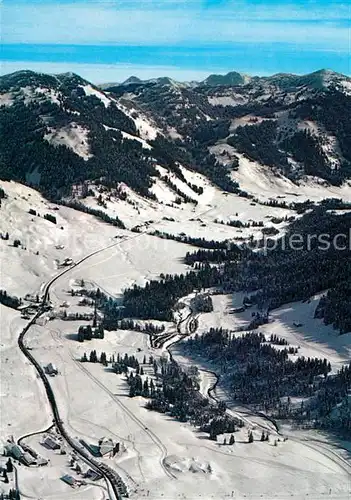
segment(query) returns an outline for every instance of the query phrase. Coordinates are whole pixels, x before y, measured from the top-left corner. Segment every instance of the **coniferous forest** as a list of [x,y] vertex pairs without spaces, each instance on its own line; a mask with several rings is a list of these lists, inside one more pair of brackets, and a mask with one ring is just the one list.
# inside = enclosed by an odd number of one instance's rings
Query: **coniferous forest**
[[[227,292],[244,289],[251,296],[251,300],[264,310],[274,309],[285,303],[309,299],[312,295],[329,289],[327,296],[322,299],[317,314],[325,320],[326,324],[333,324],[342,334],[350,330],[350,312],[351,308],[348,277],[351,273],[351,252],[349,228],[351,224],[351,214],[335,215],[325,207],[318,207],[292,223],[286,236],[274,244],[268,240],[260,242],[267,245],[265,251],[255,252],[246,247],[240,252],[237,247],[217,250],[197,250],[186,254],[185,262],[193,266],[194,270],[179,276],[167,275],[147,283],[145,287],[136,286],[125,291],[123,303],[125,317],[136,317],[148,319],[172,320],[172,309],[179,298],[195,290],[199,290],[203,288],[218,287]],[[338,249],[333,242],[338,234],[344,236],[338,240],[344,249]],[[299,247],[294,244],[294,235],[299,235]],[[216,263],[215,267],[208,263]]]
[[[335,336],[351,333],[351,220],[350,205],[338,199],[317,202],[302,198],[290,203],[284,196],[261,200],[243,190],[236,179],[243,179],[250,160],[258,171],[262,167],[269,178],[285,176],[284,182],[309,182],[339,186],[351,178],[351,98],[336,84],[321,87],[292,75],[262,79],[258,76],[247,83],[239,79],[216,86],[222,79],[214,74],[207,81],[181,86],[165,80],[138,84],[130,87],[115,85],[105,94],[75,74],[52,76],[26,71],[0,77],[0,91],[8,96],[9,104],[0,106],[0,179],[25,183],[38,189],[50,200],[93,215],[115,227],[126,229],[127,223],[107,211],[111,192],[122,202],[131,202],[123,185],[134,191],[136,196],[162,210],[152,189],[159,180],[175,197],[162,202],[181,212],[185,203],[192,210],[207,203],[208,211],[215,208],[201,198],[207,186],[224,197],[230,192],[248,200],[248,204],[295,210],[294,216],[271,217],[272,224],[289,223],[286,234],[278,239],[278,228],[265,226],[264,221],[229,221],[218,218],[215,223],[242,229],[259,226],[262,237],[258,242],[254,237],[220,241],[183,233],[175,234],[153,228],[152,237],[177,241],[189,245],[182,261],[187,267],[183,274],[162,274],[141,286],[136,284],[126,289],[118,300],[98,290],[82,290],[87,306],[94,306],[93,325],[78,326],[74,337],[85,346],[92,340],[104,341],[106,331],[131,330],[148,334],[152,339],[169,335],[164,324],[153,324],[152,320],[175,322],[175,311],[184,297],[191,294],[189,313],[210,314],[214,308],[211,294],[245,293],[246,298],[239,312],[245,312],[247,304],[255,307],[247,332],[212,328],[183,342],[188,357],[195,355],[213,364],[221,373],[234,400],[275,420],[288,419],[321,429],[335,430],[349,436],[351,431],[349,397],[351,386],[351,364],[333,373],[329,360],[302,356],[296,346],[275,335],[265,337],[257,328],[263,324],[269,325],[270,311],[290,302],[308,301],[318,293],[318,303],[313,316],[335,329]],[[130,397],[145,396],[147,409],[169,414],[181,422],[191,422],[214,439],[223,432],[232,433],[231,444],[235,442],[234,433],[244,422],[227,416],[225,404],[205,399],[199,392],[199,374],[196,368],[183,369],[172,358],[148,361],[154,372],[150,379],[144,376],[144,364],[133,355],[114,356],[91,349],[82,355],[81,362],[99,363],[126,377]],[[22,300],[0,289],[0,304],[16,309],[22,305]],[[94,197],[99,209],[88,207],[74,195],[76,186],[82,190],[81,198]],[[57,229],[59,217],[46,213],[43,217],[52,231]],[[11,240],[16,253],[27,250],[15,234]],[[0,187],[0,205],[6,203],[6,192]],[[234,105],[220,105],[225,100],[230,97]],[[141,232],[141,226],[135,225],[130,231]],[[0,236],[5,242],[10,238],[7,232]],[[29,216],[40,215],[30,207]],[[176,222],[172,215],[163,220]],[[76,319],[83,320],[84,316],[76,313]],[[137,124],[143,121],[146,131]],[[131,88],[134,96],[127,100]]]

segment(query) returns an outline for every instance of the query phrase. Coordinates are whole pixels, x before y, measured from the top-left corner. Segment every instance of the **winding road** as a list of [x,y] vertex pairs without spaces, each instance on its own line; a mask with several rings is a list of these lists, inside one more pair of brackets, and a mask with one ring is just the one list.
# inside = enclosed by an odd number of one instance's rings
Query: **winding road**
[[[300,438],[289,435],[289,440],[300,444],[315,451],[332,462],[351,477],[351,464],[338,453],[331,448],[331,445],[323,441],[314,439]],[[230,417],[242,419],[249,427],[257,427],[265,431],[271,432],[274,431],[278,437],[282,436],[276,421],[269,416],[262,412],[255,411],[247,407],[247,412],[235,411],[227,408],[226,412]],[[194,312],[191,308],[189,314],[177,323],[177,332],[162,339],[158,347],[162,347],[167,342],[166,348],[171,360],[175,360],[170,348],[181,341],[185,337],[195,332],[197,328],[199,314],[195,317]],[[200,368],[201,372],[209,374],[214,380],[203,396],[217,404],[222,400],[215,395],[215,391],[220,381],[220,375],[211,370]],[[258,417],[262,422],[253,421],[249,418]],[[181,326],[185,324],[185,331],[183,334]],[[174,342],[170,344],[167,343],[173,338],[175,338]]]
[[[20,349],[29,361],[35,368],[44,386],[53,415],[54,422],[58,431],[69,446],[87,463],[94,469],[100,472],[106,482],[111,500],[120,500],[126,491],[124,483],[117,472],[94,459],[68,434],[60,417],[53,390],[47,377],[42,367],[34,357],[25,343],[26,333],[49,308],[49,297],[51,288],[58,279],[92,257],[113,247],[119,246],[123,242],[119,241],[110,245],[95,251],[84,257],[52,278],[43,288],[43,297],[36,314],[27,324],[20,334],[18,340],[18,344]],[[165,459],[167,455],[167,449],[157,435],[145,427],[142,421],[137,418],[127,406],[110,391],[81,364],[77,362],[77,366],[114,400],[126,413],[152,440],[161,451],[160,464],[165,474],[171,479],[177,479],[165,465]],[[166,344],[166,348],[172,360],[172,354],[168,342],[175,338],[173,345],[180,341],[183,337],[193,333],[197,327],[197,318],[191,308],[189,314],[178,322],[176,331],[159,337],[156,347],[162,347]],[[337,464],[347,473],[351,475],[351,467],[345,460],[325,446],[315,441],[307,441],[289,437],[289,439],[294,440],[317,451]],[[215,376],[215,381],[207,391],[207,396],[216,403],[220,400],[214,394],[220,378],[215,372],[208,370],[201,370]],[[259,413],[254,414],[274,424],[276,431],[279,435],[279,428],[266,415]],[[248,418],[244,417],[241,412],[232,412],[232,416],[237,416],[253,425]],[[139,238],[143,233],[131,236],[130,239]],[[185,325],[185,332],[182,331],[182,325]],[[268,429],[262,423],[262,428]]]
[[54,422],[58,431],[66,442],[83,460],[100,473],[107,483],[110,497],[114,500],[120,500],[126,492],[126,488],[122,480],[118,474],[106,465],[99,462],[91,457],[66,431],[60,416],[55,397],[52,388],[43,368],[34,357],[25,344],[25,336],[28,331],[36,322],[49,308],[48,304],[50,288],[58,279],[90,258],[108,249],[120,244],[120,241],[98,250],[92,252],[58,274],[49,281],[44,287],[42,301],[35,316],[31,319],[22,331],[18,339],[18,344],[21,351],[35,368],[44,386],[48,400],[52,410]]

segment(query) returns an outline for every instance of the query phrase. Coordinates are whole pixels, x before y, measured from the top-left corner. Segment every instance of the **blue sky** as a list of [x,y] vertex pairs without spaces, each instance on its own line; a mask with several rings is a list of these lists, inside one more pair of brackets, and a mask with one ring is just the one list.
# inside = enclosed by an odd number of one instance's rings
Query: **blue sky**
[[347,74],[351,74],[350,46],[351,7],[344,0],[296,0],[292,1],[276,0],[150,0],[3,0],[1,7],[2,60],[1,72],[5,73],[26,68],[49,72],[74,71],[95,82],[123,80],[132,74],[145,78],[163,75],[185,80],[201,78],[213,72],[225,72],[233,70],[254,74],[269,74],[279,72],[305,73],[326,67]]

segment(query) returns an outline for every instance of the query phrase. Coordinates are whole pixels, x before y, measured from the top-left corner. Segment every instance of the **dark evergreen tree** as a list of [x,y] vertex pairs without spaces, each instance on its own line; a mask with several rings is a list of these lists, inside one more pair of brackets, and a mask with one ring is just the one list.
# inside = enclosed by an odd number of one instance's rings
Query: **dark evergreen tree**
[[12,473],[13,471],[13,464],[10,457],[9,458],[6,463],[6,469],[8,473]]
[[143,387],[143,391],[142,395],[145,397],[149,397],[150,393],[149,390],[149,386],[147,378],[144,382]]
[[84,332],[84,327],[82,326],[81,325],[78,329],[78,335],[77,333],[78,339],[79,342],[84,342],[85,337]]

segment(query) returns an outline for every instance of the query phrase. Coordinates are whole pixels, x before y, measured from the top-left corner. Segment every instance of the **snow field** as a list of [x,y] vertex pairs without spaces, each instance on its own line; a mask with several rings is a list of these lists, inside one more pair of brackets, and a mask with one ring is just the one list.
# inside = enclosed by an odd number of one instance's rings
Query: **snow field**
[[[127,451],[114,461],[118,471],[131,487],[132,498],[141,498],[149,492],[149,498],[176,498],[179,493],[181,498],[224,498],[234,490],[240,499],[245,494],[249,499],[261,494],[265,498],[284,498],[286,494],[296,496],[296,479],[299,478],[299,498],[310,492],[310,485],[314,484],[321,495],[326,494],[328,485],[341,493],[345,491],[345,478],[338,466],[321,457],[312,450],[290,440],[275,447],[272,440],[268,443],[247,444],[247,429],[235,434],[237,442],[233,447],[221,445],[224,436],[220,436],[218,443],[211,442],[188,424],[180,424],[167,416],[147,411],[144,407],[144,398],[128,398],[128,387],[122,376],[111,373],[101,365],[88,363],[81,365],[74,359],[85,350],[91,348],[105,350],[108,355],[112,351],[135,353],[138,347],[142,349],[139,355],[152,353],[143,334],[132,332],[109,332],[103,341],[96,340],[80,344],[66,336],[75,325],[66,322],[64,332],[55,333],[37,327],[28,341],[42,362],[54,361],[61,373],[52,380],[61,415],[70,433],[75,436],[94,442],[105,434],[122,441]],[[192,478],[195,472],[187,471],[183,464],[191,461],[209,464],[212,473],[196,472],[196,484]],[[172,471],[178,479],[172,480],[165,474],[160,462],[164,458],[165,449]],[[148,434],[148,429],[162,442],[161,447]],[[61,328],[62,322],[53,321],[49,328]],[[261,428],[254,429],[255,439],[259,439]],[[128,410],[137,418],[137,422],[129,415]],[[183,468],[183,473],[177,470]]]
[[44,135],[44,139],[48,141],[50,144],[57,145],[63,145],[70,149],[79,156],[86,160],[92,157],[88,140],[88,136],[89,130],[73,122],[66,126],[59,129],[49,128],[49,132]]
[[[39,193],[32,189],[20,184],[2,181],[1,186],[9,197],[2,201],[0,224],[0,232],[4,235],[9,232],[9,240],[0,240],[1,258],[1,287],[7,290],[10,295],[23,296],[27,293],[38,293],[41,284],[57,272],[57,262],[61,262],[66,258],[78,259],[99,248],[116,242],[115,235],[125,235],[126,233],[106,224],[102,223],[94,217],[63,206],[58,207],[41,197]],[[43,218],[46,212],[56,217],[57,225]],[[25,249],[12,247],[14,239],[19,239]],[[28,213],[29,209],[35,210],[40,217]]]
[[[302,436],[289,432],[289,440],[277,444],[256,442],[251,445],[245,443],[247,428],[254,428],[255,439],[259,439],[263,423],[261,419],[245,415],[246,409],[232,406],[225,389],[219,386],[215,395],[226,398],[230,411],[245,417],[247,427],[236,434],[237,442],[233,447],[223,446],[221,436],[216,444],[190,425],[177,422],[167,416],[145,410],[143,397],[129,398],[127,385],[123,377],[106,370],[102,365],[78,362],[82,354],[93,349],[111,354],[135,354],[141,360],[145,354],[157,356],[163,353],[150,348],[147,334],[127,331],[105,332],[105,339],[79,343],[74,338],[81,322],[55,320],[36,326],[27,333],[26,340],[40,364],[54,363],[59,369],[59,375],[50,379],[64,425],[72,437],[84,438],[91,443],[105,435],[123,443],[127,450],[108,463],[113,465],[128,485],[132,498],[196,499],[249,498],[277,499],[338,498],[346,500],[349,490],[349,476],[346,470],[330,452],[302,443]],[[49,294],[55,308],[67,300],[70,304],[67,311],[81,311],[77,297],[70,297],[69,290],[83,278],[88,286],[100,287],[102,291],[118,298],[125,287],[159,277],[159,273],[179,273],[188,270],[181,260],[193,247],[172,241],[114,228],[88,215],[63,207],[56,210],[32,189],[13,183],[1,183],[9,197],[2,202],[0,231],[10,233],[10,241],[0,240],[2,256],[1,286],[14,295],[23,296],[27,293],[39,293],[42,284],[57,273],[57,261],[70,256],[75,261],[95,250],[116,243],[116,245],[92,257],[57,280]],[[52,419],[43,388],[33,369],[18,351],[17,338],[24,324],[16,312],[0,306],[2,371],[1,436],[3,440],[12,434],[17,438],[24,434],[44,429],[50,425]],[[250,201],[233,195],[226,195],[209,184],[204,184],[205,202],[197,207],[195,213],[186,205],[179,208],[166,207],[135,197],[140,205],[141,216],[129,204],[120,202],[118,214],[122,220],[128,216],[133,225],[154,219],[148,228],[177,228],[193,235],[200,235],[201,222],[187,220],[200,218],[208,225],[202,229],[209,239],[218,239],[211,229],[217,225],[225,240],[234,228],[212,223],[217,216],[230,217],[237,212],[243,221],[262,219],[264,215],[292,214],[288,210],[252,205]],[[336,333],[313,318],[314,299],[308,304],[290,304],[271,313],[273,322],[260,328],[267,334],[274,333],[301,347],[299,355],[329,357],[335,370],[350,354],[348,336],[338,337]],[[42,495],[47,500],[82,498],[89,500],[102,497],[103,492],[97,487],[77,491],[54,480],[58,471],[54,466],[37,469],[20,469],[19,480],[26,495],[36,498]],[[237,314],[229,314],[229,309],[241,305],[243,296],[238,294],[233,300],[228,296],[213,296],[214,312],[199,315],[199,333],[214,325],[233,330],[248,324],[253,309]],[[213,382],[202,361],[182,358],[179,362],[199,365],[202,391],[207,392]],[[57,225],[43,219],[44,212],[57,216]],[[19,238],[27,250],[11,246],[14,236]],[[41,217],[28,215],[29,207],[40,211]],[[297,316],[304,325],[300,328],[291,327]],[[161,220],[165,214],[175,216],[176,222]],[[38,470],[42,476],[42,490],[36,483]],[[200,185],[201,176],[195,173],[193,183]],[[174,474],[177,479],[170,479],[169,473]]]
[[236,153],[239,158],[239,170],[232,173],[232,178],[239,183],[241,189],[248,192],[263,201],[271,199],[276,199],[279,194],[282,201],[291,202],[302,202],[308,199],[317,202],[327,198],[340,198],[346,202],[351,201],[351,191],[349,182],[344,183],[341,187],[333,186],[320,179],[309,176],[295,184],[291,181],[282,175],[277,173],[272,167],[262,166],[254,162],[249,160],[242,155]]

